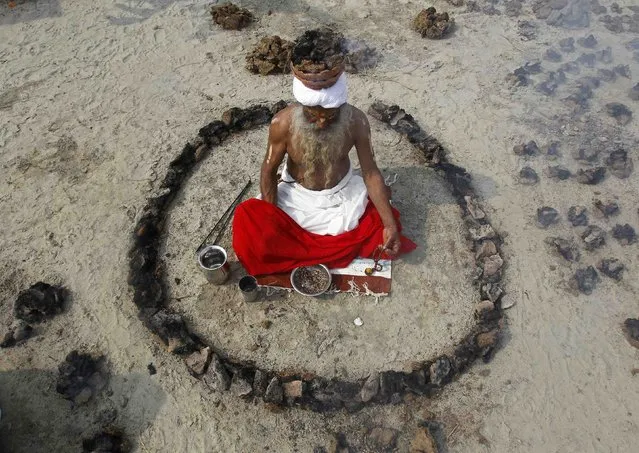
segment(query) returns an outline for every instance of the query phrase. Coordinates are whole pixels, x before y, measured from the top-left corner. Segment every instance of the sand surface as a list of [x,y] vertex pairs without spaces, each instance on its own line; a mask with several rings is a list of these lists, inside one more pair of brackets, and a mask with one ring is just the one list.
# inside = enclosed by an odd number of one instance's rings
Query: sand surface
[[[407,1],[242,1],[260,20],[244,31],[222,31],[211,23],[207,1],[126,1],[18,0],[16,8],[0,7],[0,334],[11,324],[12,303],[19,291],[39,280],[65,285],[73,293],[64,313],[36,327],[36,337],[17,347],[0,350],[0,444],[9,452],[73,452],[108,419],[123,430],[137,451],[312,452],[318,446],[330,451],[340,431],[356,451],[382,451],[366,434],[376,425],[398,431],[396,451],[407,451],[420,421],[433,418],[443,423],[449,452],[634,452],[639,432],[638,351],[625,340],[619,324],[638,315],[638,244],[622,246],[608,234],[606,245],[593,253],[583,250],[580,263],[568,263],[543,244],[546,236],[578,237],[585,227],[573,227],[565,220],[569,206],[587,205],[591,222],[609,231],[617,222],[639,228],[636,202],[639,190],[637,171],[625,180],[610,175],[597,186],[548,179],[544,168],[562,163],[574,172],[585,165],[571,158],[572,151],[584,146],[602,147],[601,163],[610,145],[623,145],[637,164],[638,119],[622,127],[605,113],[606,102],[622,102],[634,111],[638,104],[626,94],[639,80],[639,64],[624,44],[638,35],[610,32],[592,14],[589,28],[570,30],[536,20],[527,1],[518,17],[471,12],[435,1],[436,8],[451,11],[458,25],[448,40],[424,40],[407,26],[423,5]],[[244,56],[261,37],[274,34],[290,39],[319,23],[333,23],[348,36],[376,47],[383,58],[375,69],[350,77],[350,102],[364,110],[376,99],[401,105],[446,146],[452,161],[470,170],[492,222],[505,236],[506,292],[517,304],[507,312],[507,339],[490,364],[478,364],[434,399],[410,398],[401,404],[326,415],[297,410],[275,412],[227,394],[212,393],[188,374],[181,360],[161,347],[138,319],[126,278],[130,233],[146,198],[155,192],[170,160],[199,129],[230,107],[291,98],[289,76],[257,77],[244,70]],[[176,305],[201,333],[238,356],[279,368],[291,364],[333,375],[358,377],[372,369],[400,369],[406,361],[423,358],[444,348],[443,335],[461,336],[471,314],[459,301],[471,293],[469,261],[454,203],[404,140],[373,121],[374,140],[381,170],[400,175],[394,190],[410,231],[426,242],[418,255],[398,263],[393,296],[385,299],[337,297],[322,306],[290,297],[277,303],[288,311],[268,329],[268,351],[248,351],[258,332],[249,327],[264,311],[249,311],[231,292],[225,305],[206,306],[207,299],[220,296],[197,276],[190,254],[249,175],[255,177],[265,145],[265,128],[235,137],[203,162],[174,204],[166,243],[171,276],[183,279],[170,293],[189,296]],[[565,36],[582,37],[592,32],[599,40],[595,51],[611,46],[613,62],[584,67],[552,96],[509,84],[506,76],[527,61],[536,60]],[[111,376],[107,389],[86,405],[74,409],[54,391],[58,364],[75,347],[106,355]],[[586,110],[575,116],[561,99],[573,91],[577,78],[627,63],[632,75],[600,84]],[[603,257],[618,257],[628,268],[619,284],[605,276],[590,296],[577,293],[567,283],[577,268],[595,264]],[[513,154],[512,146],[533,139],[540,145],[560,140],[562,156],[554,162],[542,155],[526,159]],[[536,227],[536,209],[550,205],[560,212],[562,221],[546,230]],[[618,218],[596,218],[592,199],[616,200],[622,209]],[[515,177],[524,164],[536,169],[542,180],[535,186],[521,185]],[[536,25],[536,38],[523,40],[519,19]],[[562,63],[541,62],[545,73],[532,76],[537,83]],[[334,337],[338,339],[317,358],[317,344]],[[587,50],[578,47],[563,59],[570,62]],[[354,316],[366,322],[355,333]],[[158,374],[148,375],[148,363],[156,365]],[[630,0],[618,3],[630,15]]]

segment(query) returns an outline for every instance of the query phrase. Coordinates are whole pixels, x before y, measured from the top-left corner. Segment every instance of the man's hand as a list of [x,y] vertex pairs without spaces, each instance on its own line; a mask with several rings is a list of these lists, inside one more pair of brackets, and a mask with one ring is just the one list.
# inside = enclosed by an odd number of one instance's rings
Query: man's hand
[[393,257],[399,253],[401,245],[400,235],[396,227],[385,227],[383,231],[383,241],[386,248],[385,248],[384,252]]

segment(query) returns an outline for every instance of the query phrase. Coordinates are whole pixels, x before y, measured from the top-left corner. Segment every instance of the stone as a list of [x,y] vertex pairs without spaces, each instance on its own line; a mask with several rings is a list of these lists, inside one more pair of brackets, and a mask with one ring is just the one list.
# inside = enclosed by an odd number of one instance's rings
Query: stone
[[599,150],[591,147],[592,148],[580,148],[572,153],[572,157],[577,160],[586,162],[593,163],[597,161],[599,157]]
[[629,92],[629,97],[630,99],[635,101],[639,101],[639,83],[636,83]]
[[245,398],[251,395],[253,390],[252,384],[246,377],[242,376],[240,372],[234,374],[231,382],[230,389],[233,394],[238,397]]
[[577,269],[573,278],[572,286],[579,290],[581,292],[589,296],[595,288],[600,279],[596,271],[593,266],[587,266],[589,267]]
[[269,382],[268,377],[266,373],[256,368],[253,383],[253,387],[252,385],[254,395],[260,397],[264,395]]
[[299,380],[296,380],[284,383],[283,386],[284,396],[288,399],[293,400],[302,397],[303,393],[303,381]]
[[153,375],[157,374],[157,370],[153,363],[149,363],[147,366],[147,369],[149,373],[149,375]]
[[564,38],[559,41],[559,45],[561,50],[564,52],[573,52],[575,49],[575,45],[574,47],[575,42],[574,38],[570,37],[568,38]]
[[620,211],[619,205],[615,202],[611,201],[605,203],[598,199],[596,199],[593,204],[597,210],[603,217],[607,218],[618,215]]
[[622,274],[626,267],[621,263],[621,261],[615,258],[605,258],[600,261],[597,266],[598,270],[603,274],[615,280],[620,281],[622,278]]
[[616,79],[617,75],[613,70],[603,69],[599,69],[597,73],[598,77],[600,77],[602,81],[608,82],[612,82]]
[[573,226],[584,226],[588,224],[587,209],[583,206],[570,206],[568,213],[568,219]]
[[599,51],[595,52],[596,60],[605,64],[610,64],[614,61],[613,60],[612,50],[610,46],[607,47]]
[[629,177],[632,172],[634,167],[632,159],[628,155],[627,151],[621,148],[611,152],[605,162],[609,171],[616,177],[622,179]]
[[565,167],[561,165],[557,165],[555,166],[551,166],[547,167],[546,172],[547,176],[552,179],[563,180],[570,178],[571,174],[570,170]]
[[621,14],[622,10],[622,9],[618,3],[615,2],[611,4],[610,7],[611,12],[618,14]]
[[545,59],[552,62],[558,62],[562,60],[562,54],[557,51],[551,48],[549,48],[545,51],[544,55],[544,59]]
[[445,384],[450,380],[452,369],[450,360],[445,355],[435,360],[435,362],[431,364],[430,369],[430,380],[432,384],[439,387]]
[[415,435],[411,442],[408,452],[411,453],[439,453],[438,445],[433,437],[427,427],[419,427],[417,430]]
[[496,233],[490,224],[484,224],[477,227],[473,227],[469,228],[469,232],[472,240],[477,241],[488,239],[496,237]]
[[486,321],[499,318],[499,313],[495,311],[495,304],[489,300],[483,300],[475,305],[475,309],[474,314],[475,318],[479,320]]
[[476,199],[469,196],[465,196],[464,199],[466,202],[466,207],[473,218],[473,219],[477,220],[485,218],[485,214],[479,205]]
[[606,112],[617,121],[618,124],[622,125],[626,125],[631,121],[632,117],[632,113],[629,108],[625,105],[617,102],[607,103],[605,107],[606,107]]
[[599,227],[594,225],[590,225],[586,229],[581,236],[587,250],[591,251],[599,248],[605,244],[605,232]]
[[372,373],[367,379],[361,389],[360,396],[362,402],[367,402],[371,400],[378,394],[379,390],[379,373]]
[[590,34],[590,35],[578,39],[577,42],[579,45],[585,48],[590,48],[588,49],[594,48],[597,44],[598,43],[594,35]]
[[535,171],[535,170],[530,167],[526,166],[521,169],[519,173],[519,182],[525,185],[533,185],[539,182],[539,177]]
[[594,168],[582,169],[578,170],[576,177],[576,179],[579,183],[589,185],[595,185],[601,182],[605,177],[606,171],[606,167],[592,167]]
[[535,141],[530,141],[525,144],[516,145],[513,149],[514,153],[521,156],[533,156],[539,153],[539,148]]
[[208,366],[211,355],[211,351],[209,347],[207,347],[199,351],[194,352],[186,357],[185,361],[187,366],[193,374],[197,376],[203,374]]
[[562,64],[559,69],[564,72],[575,75],[580,73],[580,69],[578,64],[574,62],[567,62],[563,64]]
[[543,228],[547,228],[552,225],[557,223],[559,219],[559,214],[557,210],[551,207],[545,206],[537,209],[537,220],[538,226]]
[[570,262],[574,262],[579,261],[580,257],[580,252],[578,246],[572,241],[558,237],[547,237],[545,242],[555,249],[564,259]]
[[534,40],[537,34],[537,26],[533,23],[529,21],[525,20],[519,20],[517,25],[518,27],[518,33],[523,41],[527,41]]
[[626,245],[633,244],[637,239],[635,231],[633,227],[626,223],[627,224],[622,225],[618,224],[613,227],[612,232],[612,236],[622,245]]
[[508,309],[514,306],[517,302],[515,298],[512,294],[507,294],[502,297],[502,298],[500,302],[500,306],[502,310]]
[[264,401],[269,403],[280,404],[283,402],[284,394],[279,378],[273,377],[269,383],[267,387],[266,391],[264,395]]
[[629,343],[634,347],[639,348],[639,319],[627,318],[624,322],[623,326],[623,330],[626,337]]
[[501,287],[498,283],[493,283],[489,282],[482,285],[481,294],[482,298],[488,299],[494,303],[497,302],[503,293],[503,289]]
[[366,437],[368,441],[375,450],[381,452],[390,452],[395,448],[398,435],[399,435],[399,431],[390,428],[380,427],[376,427],[369,431]]
[[496,246],[494,242],[489,240],[487,240],[480,243],[476,250],[475,257],[478,261],[484,258],[495,255],[498,251]]
[[596,63],[596,54],[594,53],[583,53],[578,57],[577,61],[581,64],[589,68],[594,68]]
[[509,17],[516,17],[520,15],[522,9],[522,5],[521,0],[512,0],[510,1],[506,0],[504,3],[504,13]]
[[20,292],[14,304],[14,317],[29,323],[39,323],[56,315],[62,312],[64,303],[66,298],[66,290],[61,287],[52,285],[42,282],[38,282],[27,289]]
[[203,380],[206,385],[214,391],[222,392],[228,390],[231,384],[231,378],[226,368],[217,356],[213,353],[209,367],[203,377]]
[[501,269],[504,263],[502,259],[498,253],[489,257],[484,258],[483,263],[483,273],[484,277],[490,277],[496,275]]
[[613,69],[618,75],[622,77],[629,78],[631,77],[631,72],[630,67],[631,66],[627,65],[620,64],[616,66]]

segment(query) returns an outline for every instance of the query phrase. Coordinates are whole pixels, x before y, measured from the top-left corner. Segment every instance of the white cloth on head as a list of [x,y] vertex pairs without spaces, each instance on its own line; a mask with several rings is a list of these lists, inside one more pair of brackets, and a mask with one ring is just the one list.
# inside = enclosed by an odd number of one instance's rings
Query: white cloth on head
[[315,90],[307,87],[296,77],[294,77],[293,84],[293,94],[296,100],[301,104],[308,107],[319,106],[326,108],[335,108],[339,107],[347,102],[347,95],[348,93],[345,73],[342,73],[334,85],[325,89]]
[[354,175],[351,168],[341,181],[333,188],[317,191],[308,189],[296,182],[288,172],[285,163],[281,176],[283,182],[278,184],[278,207],[287,213],[296,223],[309,232],[321,235],[337,235],[352,230],[357,227],[368,203],[368,193],[362,177],[358,175]]

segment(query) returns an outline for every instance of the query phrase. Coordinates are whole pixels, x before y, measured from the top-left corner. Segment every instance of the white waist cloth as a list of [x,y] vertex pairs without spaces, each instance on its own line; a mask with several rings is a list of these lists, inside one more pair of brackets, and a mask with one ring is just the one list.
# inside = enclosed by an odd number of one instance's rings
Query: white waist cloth
[[333,188],[317,191],[307,189],[295,181],[287,171],[285,164],[281,176],[283,182],[278,184],[278,207],[282,209],[303,228],[310,232],[322,235],[338,235],[356,228],[368,202],[367,190],[362,177],[358,175],[354,175],[351,167],[341,181]]

